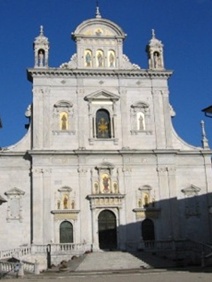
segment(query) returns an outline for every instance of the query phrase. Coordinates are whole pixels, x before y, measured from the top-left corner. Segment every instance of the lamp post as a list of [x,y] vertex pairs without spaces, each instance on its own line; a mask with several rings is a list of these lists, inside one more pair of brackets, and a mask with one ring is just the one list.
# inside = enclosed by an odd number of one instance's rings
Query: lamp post
[[0,194],[0,205],[6,202],[7,202]]
[[212,105],[209,106],[209,107],[202,109],[202,112],[206,113],[205,114],[205,116],[212,118]]

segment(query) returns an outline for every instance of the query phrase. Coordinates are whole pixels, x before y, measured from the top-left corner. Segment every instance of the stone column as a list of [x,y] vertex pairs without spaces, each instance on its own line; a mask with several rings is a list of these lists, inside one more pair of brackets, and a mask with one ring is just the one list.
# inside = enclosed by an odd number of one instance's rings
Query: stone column
[[32,243],[35,244],[43,244],[43,194],[43,190],[42,192],[43,186],[43,169],[39,168],[33,168],[32,173]]
[[163,90],[165,91],[161,91],[162,98],[163,104],[163,110],[164,122],[165,136],[166,148],[172,148],[172,136],[171,131],[172,133],[171,115],[171,111],[169,101],[169,95],[168,90]]
[[99,245],[98,228],[98,219],[97,210],[92,208],[91,210],[92,224],[92,240],[93,250],[95,251],[99,250]]
[[42,130],[43,124],[43,110],[42,112],[43,106],[43,97],[44,91],[42,88],[34,87],[33,90],[33,117],[37,117],[35,118],[33,118],[33,128],[32,145],[34,149],[41,148],[42,148],[43,144],[43,128]]
[[[87,178],[87,169],[82,167],[78,167],[79,190],[79,205],[80,210],[79,219],[80,221],[78,227],[79,225],[78,236],[79,236],[78,241],[83,242],[85,239],[87,242],[91,242],[92,232],[91,227],[92,225],[91,220],[91,216],[89,216],[90,211],[89,202],[86,198],[90,190],[88,186],[90,183]],[[86,162],[85,158],[81,156],[79,161],[81,162],[79,163],[84,163]]]
[[161,216],[160,214],[161,219],[160,230],[157,230],[160,232],[157,232],[158,236],[157,240],[165,239],[165,240],[169,239],[173,237],[172,228],[172,215],[171,210],[170,193],[168,181],[167,167],[162,165],[160,165],[155,169],[157,169],[159,188],[159,197],[158,201],[161,209]]
[[176,170],[174,166],[168,166],[167,169],[168,177],[169,195],[170,205],[170,209],[172,232],[172,239],[179,239],[180,234],[179,227],[179,215],[178,206],[176,186]]
[[[129,222],[133,222],[133,218],[128,218],[130,213],[132,217],[133,216],[134,216],[132,212],[128,207],[131,207],[130,203],[129,206],[127,203],[131,201],[132,199],[129,198],[129,193],[127,193],[129,188],[132,184],[131,177],[131,167],[126,165],[125,165],[123,169],[122,170],[122,174],[120,170],[119,173],[119,177],[120,181],[122,178],[123,182],[118,184],[120,185],[119,189],[120,193],[122,194],[126,194],[126,198],[122,200],[122,209],[119,209],[119,214],[120,218],[119,227],[120,231],[119,236],[119,246],[121,250],[126,250],[127,234],[127,223]],[[126,158],[124,161],[126,162]]]
[[[122,135],[120,136],[115,136],[119,138],[121,138],[120,139],[122,143],[122,147],[129,147],[130,142],[129,141],[129,134],[130,130],[129,125],[130,127],[130,122],[129,117],[130,119],[128,106],[127,99],[127,90],[125,89],[120,89],[120,96],[122,96],[122,99],[120,99],[120,109],[122,114],[120,115],[121,114],[117,112],[117,121],[115,125],[117,128],[115,126],[115,132],[117,132]],[[120,121],[120,116],[122,116],[121,120]],[[120,123],[121,121],[121,125]]]
[[152,93],[153,106],[154,118],[154,127],[155,137],[156,147],[157,149],[162,148],[166,148],[165,141],[165,133],[164,114],[164,108],[162,96],[162,91],[158,89],[159,90],[153,90]]
[[51,208],[51,202],[52,198],[51,193],[51,169],[45,169],[43,172],[43,216],[43,240],[44,244],[50,243],[53,238],[53,219],[51,213],[50,214]]

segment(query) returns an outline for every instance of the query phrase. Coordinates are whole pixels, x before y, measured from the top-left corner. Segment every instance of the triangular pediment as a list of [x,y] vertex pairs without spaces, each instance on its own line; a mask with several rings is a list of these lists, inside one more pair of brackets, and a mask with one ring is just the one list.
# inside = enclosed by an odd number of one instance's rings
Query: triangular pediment
[[116,101],[120,99],[121,98],[117,95],[110,92],[106,90],[101,90],[90,94],[85,97],[85,100],[88,101]]
[[181,190],[186,196],[194,196],[198,194],[201,190],[202,189],[194,185],[191,185]]
[[6,192],[5,191],[5,195],[9,196],[16,195],[20,195],[18,196],[26,194],[25,193],[25,192],[15,187],[15,188],[12,189]]

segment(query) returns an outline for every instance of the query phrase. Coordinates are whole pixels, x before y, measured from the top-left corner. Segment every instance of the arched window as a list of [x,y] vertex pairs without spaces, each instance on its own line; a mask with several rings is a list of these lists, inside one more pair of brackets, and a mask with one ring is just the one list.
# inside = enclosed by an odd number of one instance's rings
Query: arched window
[[96,116],[96,132],[97,138],[111,138],[111,127],[110,116],[108,111],[104,109],[101,109],[97,111]]
[[60,225],[60,243],[73,243],[73,227],[72,223],[71,223],[67,221],[63,221]]

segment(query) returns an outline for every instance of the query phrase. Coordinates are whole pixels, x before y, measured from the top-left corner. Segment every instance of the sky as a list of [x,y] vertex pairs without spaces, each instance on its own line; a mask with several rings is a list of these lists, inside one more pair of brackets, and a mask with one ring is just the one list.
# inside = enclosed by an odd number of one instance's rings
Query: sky
[[[127,35],[124,45],[124,52],[129,58],[131,62],[137,64],[142,68],[147,68],[147,57],[145,48],[151,38],[151,30],[155,29],[156,37],[164,43],[164,51],[165,69],[175,71],[169,80],[170,102],[176,113],[172,123],[178,135],[189,144],[196,146],[201,146],[202,133],[200,122],[204,119],[206,132],[210,147],[212,147],[212,119],[205,116],[202,110],[212,104],[212,4],[212,0],[99,0],[100,11],[103,18],[109,19],[119,25]],[[32,84],[27,79],[27,68],[34,67],[33,40],[39,35],[40,25],[44,25],[44,33],[50,41],[50,50],[49,67],[59,67],[62,63],[67,62],[76,51],[75,43],[71,38],[71,34],[82,21],[95,17],[96,0],[0,0],[0,115],[3,125],[0,131],[0,147],[5,147],[17,143],[26,133],[25,125],[28,122],[25,113],[27,107],[32,101]]]

